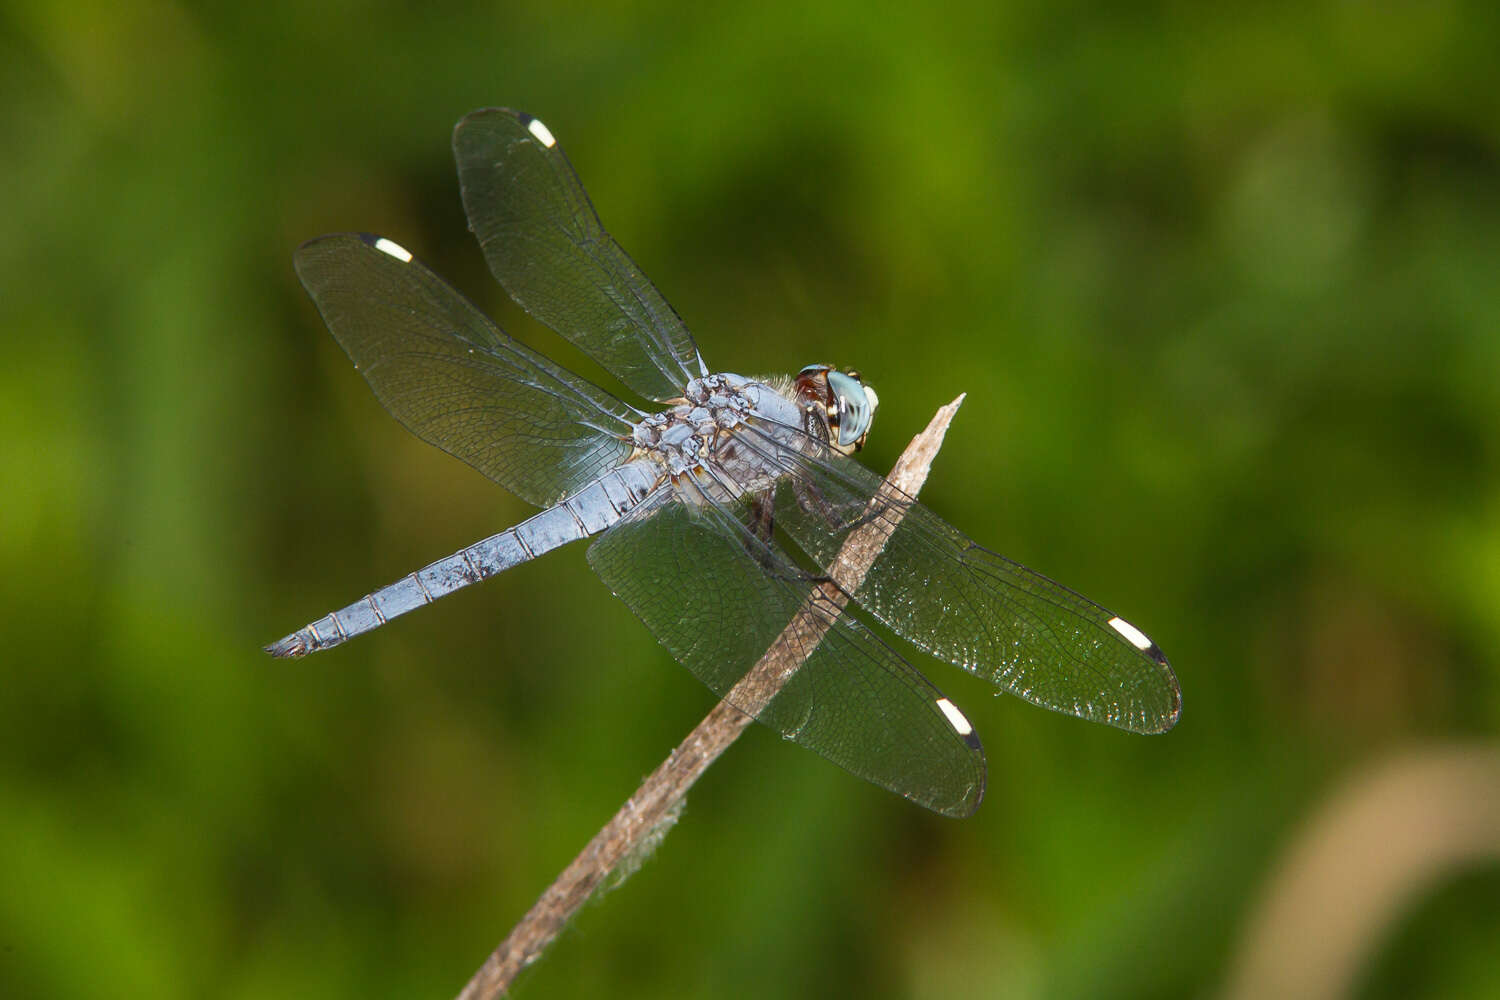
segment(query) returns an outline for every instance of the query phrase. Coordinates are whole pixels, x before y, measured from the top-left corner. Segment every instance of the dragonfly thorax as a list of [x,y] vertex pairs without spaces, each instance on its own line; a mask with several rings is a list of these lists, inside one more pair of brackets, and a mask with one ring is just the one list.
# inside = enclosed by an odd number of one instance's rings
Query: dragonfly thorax
[[800,447],[805,439],[797,403],[771,385],[728,372],[691,379],[675,406],[642,419],[633,429],[634,459],[656,462],[663,476],[686,486],[689,479],[697,489],[684,492],[706,491],[716,498],[766,490],[786,471],[776,455],[784,449]]

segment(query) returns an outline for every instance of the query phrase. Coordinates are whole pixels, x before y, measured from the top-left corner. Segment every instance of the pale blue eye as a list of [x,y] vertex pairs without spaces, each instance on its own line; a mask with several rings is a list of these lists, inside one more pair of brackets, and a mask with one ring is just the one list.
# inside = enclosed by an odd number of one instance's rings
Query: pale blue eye
[[875,404],[871,394],[859,380],[841,372],[829,371],[827,377],[834,398],[838,420],[838,444],[842,447],[851,446],[866,434],[873,419]]

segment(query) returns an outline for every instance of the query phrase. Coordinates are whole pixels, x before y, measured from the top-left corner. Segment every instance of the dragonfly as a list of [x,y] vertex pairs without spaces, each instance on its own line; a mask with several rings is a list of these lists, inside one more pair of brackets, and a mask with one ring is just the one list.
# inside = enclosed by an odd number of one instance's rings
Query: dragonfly
[[[759,378],[709,370],[681,318],[605,229],[559,143],[540,119],[507,108],[473,111],[455,126],[453,144],[465,212],[491,271],[512,300],[599,365],[645,407],[592,383],[515,340],[402,246],[380,235],[340,234],[312,239],[295,253],[295,270],[330,330],[383,405],[406,428],[542,510],[530,518],[403,577],[265,647],[275,657],[297,657],[338,645],[448,594],[585,537],[590,566],[668,650],[718,697],[848,771],[943,815],[968,816],[983,797],[987,769],[980,739],[960,709],[852,610],[856,607],[920,650],[1043,708],[1139,733],[1164,733],[1181,715],[1180,685],[1160,648],[1131,623],[1055,582],[979,545],[852,457],[865,443],[880,400],[856,371],[813,363],[792,376]],[[800,665],[769,698],[739,697],[739,682],[799,614],[820,626]],[[871,523],[882,529],[883,547],[862,577],[842,590],[829,571],[850,534]]]

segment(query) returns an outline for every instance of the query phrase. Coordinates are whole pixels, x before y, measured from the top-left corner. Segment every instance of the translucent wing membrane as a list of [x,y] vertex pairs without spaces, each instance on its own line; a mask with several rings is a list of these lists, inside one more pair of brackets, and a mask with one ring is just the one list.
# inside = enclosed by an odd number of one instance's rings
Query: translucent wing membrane
[[[859,776],[940,813],[955,816],[971,815],[982,797],[985,771],[982,748],[964,718],[919,672],[854,619],[779,551],[744,528],[734,512],[709,503],[701,506],[677,501],[665,489],[602,535],[588,551],[591,564],[610,587],[681,662],[721,698],[783,735]],[[741,681],[782,635],[790,667],[806,659],[775,696],[764,702],[762,686]]]
[[634,392],[657,401],[678,397],[689,379],[706,373],[690,333],[668,303],[603,228],[579,180],[549,131],[534,117],[504,109],[485,109],[466,116],[454,129],[453,143],[466,213],[491,270],[510,296],[532,315],[580,348]]
[[[1178,684],[1161,650],[1133,625],[1056,583],[977,545],[877,475],[800,430],[766,421],[802,419],[801,402],[729,375],[674,412],[640,424],[642,452],[630,462],[640,411],[513,340],[408,252],[383,237],[347,234],[311,240],[295,254],[296,270],[332,332],[387,410],[416,435],[466,462],[522,499],[550,509],[325,617],[268,648],[278,655],[296,655],[329,646],[564,542],[600,532],[588,553],[595,570],[680,662],[730,705],[861,777],[941,814],[966,817],[978,807],[986,783],[983,750],[967,719],[921,673],[847,612],[851,600],[915,645],[1037,705],[1140,733],[1169,730],[1181,712]],[[691,336],[675,312],[605,230],[551,131],[527,114],[492,108],[464,117],[452,135],[465,209],[492,272],[514,300],[645,399],[681,401],[691,380],[707,374]],[[817,577],[799,568],[773,540],[776,525],[827,573]],[[875,397],[860,393],[867,407],[841,440],[850,446],[867,425]]]
[[468,463],[522,499],[546,507],[598,477],[629,455],[628,434],[639,413],[624,403],[513,340],[446,283],[392,241],[368,235],[341,234],[304,243],[295,256],[295,268],[330,329],[387,410],[417,436]]
[[[1105,609],[1045,577],[984,548],[855,461],[783,453],[793,471],[776,492],[775,522],[818,563],[827,566],[850,531],[865,517],[880,517],[897,523],[881,554],[852,596],[863,608],[913,644],[1039,706],[1135,732],[1152,733],[1171,729],[1180,714],[1181,698],[1177,681],[1162,651],[1136,628]],[[749,427],[746,433],[768,449],[772,442]],[[884,485],[890,498],[868,506]]]

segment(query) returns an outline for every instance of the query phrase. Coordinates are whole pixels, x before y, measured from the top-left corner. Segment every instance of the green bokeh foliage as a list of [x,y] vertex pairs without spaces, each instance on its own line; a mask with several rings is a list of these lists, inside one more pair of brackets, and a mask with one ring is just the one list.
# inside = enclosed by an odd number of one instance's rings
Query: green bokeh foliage
[[[1455,740],[1494,742],[1500,717],[1500,103],[1494,4],[1100,5],[637,4],[373,5],[52,5],[23,0],[0,7],[0,477],[0,994],[7,996],[447,996],[711,701],[593,577],[575,546],[310,662],[272,663],[258,647],[320,613],[523,517],[526,507],[386,417],[328,336],[289,268],[296,243],[324,231],[377,230],[412,248],[514,332],[571,365],[579,360],[502,299],[464,225],[447,135],[464,111],[496,103],[534,111],[559,135],[608,225],[687,320],[712,367],[754,373],[853,363],[882,393],[868,463],[885,469],[939,403],[969,392],[924,497],[977,538],[1139,621],[1174,659],[1186,697],[1182,725],[1166,737],[1137,738],[1037,711],[935,663],[916,660],[977,722],[992,765],[989,798],[972,821],[939,820],[755,731],[710,773],[656,859],[584,917],[522,985],[519,996],[1203,996],[1221,984],[1274,859],[1343,777],[1402,749]],[[1500,992],[1493,871],[1464,877],[1394,924],[1364,994]]]

